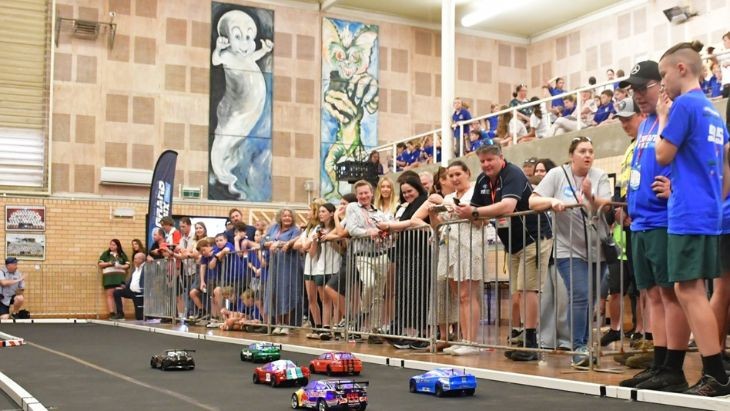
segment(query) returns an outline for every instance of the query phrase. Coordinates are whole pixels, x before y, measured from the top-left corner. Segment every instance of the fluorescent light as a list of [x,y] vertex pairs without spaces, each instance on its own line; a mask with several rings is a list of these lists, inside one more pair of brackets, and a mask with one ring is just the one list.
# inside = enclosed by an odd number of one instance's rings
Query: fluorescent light
[[470,27],[504,13],[527,5],[534,0],[511,0],[509,1],[490,1],[488,6],[484,6],[474,11],[467,14],[460,20],[463,27]]

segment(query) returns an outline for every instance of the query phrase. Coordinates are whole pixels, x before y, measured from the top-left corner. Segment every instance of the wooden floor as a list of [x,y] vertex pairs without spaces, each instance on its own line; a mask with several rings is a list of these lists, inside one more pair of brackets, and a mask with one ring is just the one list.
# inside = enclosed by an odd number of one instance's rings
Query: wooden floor
[[[612,359],[612,355],[603,356],[600,364],[602,369],[608,369],[612,372],[588,371],[579,371],[570,367],[570,356],[559,353],[544,353],[542,361],[522,362],[515,362],[505,358],[501,349],[487,350],[479,355],[457,357],[441,353],[435,354],[428,352],[409,350],[398,350],[388,343],[380,344],[369,344],[365,342],[323,341],[308,339],[304,330],[293,330],[289,336],[277,336],[237,331],[224,331],[193,326],[162,324],[154,324],[150,326],[204,334],[266,341],[335,350],[340,350],[366,354],[439,363],[447,365],[465,366],[532,375],[611,385],[617,385],[622,380],[630,377],[640,371],[621,366]],[[687,355],[685,362],[685,374],[690,386],[700,378],[701,362],[697,352],[692,352]],[[615,351],[619,349],[617,342],[607,347]],[[500,331],[500,335],[506,335],[506,327]]]

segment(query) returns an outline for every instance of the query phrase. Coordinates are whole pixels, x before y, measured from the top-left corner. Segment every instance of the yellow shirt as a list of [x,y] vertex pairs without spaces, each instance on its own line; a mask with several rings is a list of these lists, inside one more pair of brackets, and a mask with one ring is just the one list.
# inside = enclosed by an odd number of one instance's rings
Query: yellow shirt
[[621,198],[625,198],[627,194],[627,189],[631,171],[631,165],[636,144],[636,139],[634,139],[627,148],[625,152],[624,156],[620,164],[620,172],[618,176],[617,183],[620,189]]

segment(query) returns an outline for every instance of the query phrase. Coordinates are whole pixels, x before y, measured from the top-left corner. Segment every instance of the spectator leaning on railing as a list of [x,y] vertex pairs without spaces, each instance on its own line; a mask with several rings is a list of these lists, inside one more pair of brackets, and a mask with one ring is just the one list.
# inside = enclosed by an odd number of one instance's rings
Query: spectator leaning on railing
[[[506,161],[503,156],[500,147],[492,145],[479,148],[477,152],[482,172],[477,178],[470,204],[461,204],[455,209],[459,217],[475,220],[482,218],[497,218],[497,233],[509,256],[511,294],[520,293],[525,303],[525,345],[529,348],[538,348],[537,331],[539,301],[538,295],[541,279],[547,275],[548,260],[552,249],[552,234],[548,219],[544,214],[532,214],[522,217],[505,218],[500,216],[517,212],[529,211],[529,199],[533,192],[527,177],[519,167]],[[525,351],[509,351],[505,354],[513,361],[531,361],[538,359],[537,353]]]
[[23,294],[25,287],[24,275],[17,270],[18,259],[14,257],[9,257],[5,259],[5,267],[0,270],[0,319],[8,319],[20,310],[25,300]]

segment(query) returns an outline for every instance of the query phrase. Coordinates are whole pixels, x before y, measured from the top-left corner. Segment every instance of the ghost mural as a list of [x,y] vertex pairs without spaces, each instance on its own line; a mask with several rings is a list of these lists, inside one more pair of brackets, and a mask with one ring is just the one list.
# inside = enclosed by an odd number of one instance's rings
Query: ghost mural
[[348,191],[349,185],[338,183],[335,172],[335,165],[339,162],[356,159],[354,155],[362,150],[367,151],[377,145],[377,117],[379,96],[378,71],[378,26],[329,18],[323,18],[322,76],[321,151],[321,193],[327,200],[335,200]]
[[273,48],[273,11],[269,10],[212,2],[211,66],[210,83],[210,130],[214,130],[209,137],[209,182],[208,198],[218,200],[271,201],[271,140]]

